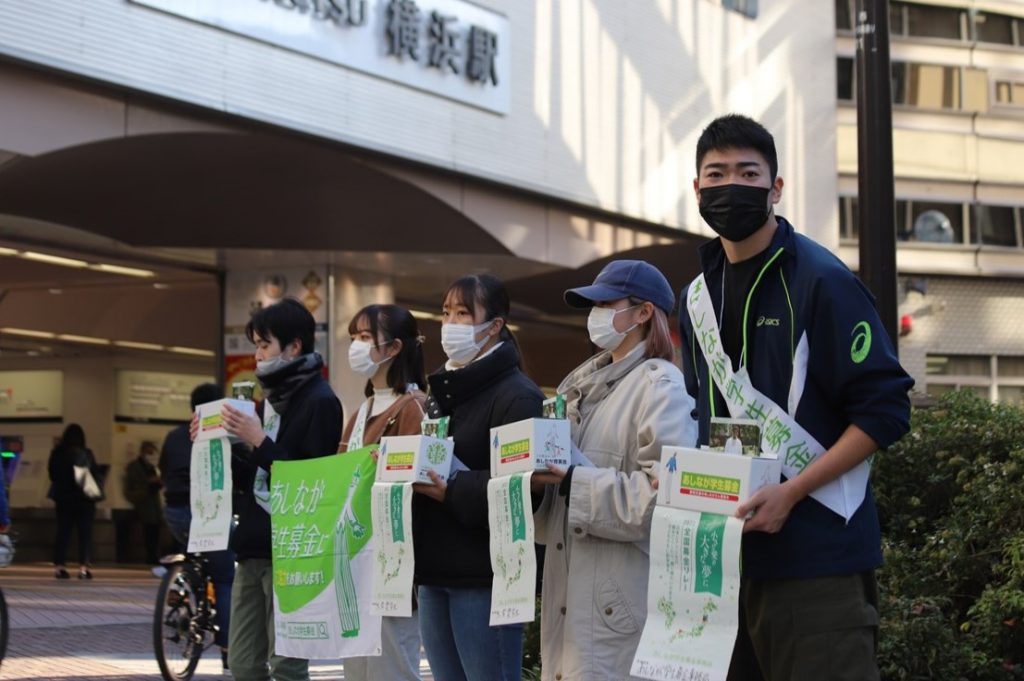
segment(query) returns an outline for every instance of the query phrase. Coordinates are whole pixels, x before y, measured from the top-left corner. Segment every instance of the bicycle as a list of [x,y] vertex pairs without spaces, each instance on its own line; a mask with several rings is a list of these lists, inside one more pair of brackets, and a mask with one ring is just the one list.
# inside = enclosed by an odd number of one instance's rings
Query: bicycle
[[216,599],[213,584],[206,567],[206,559],[200,554],[176,554],[160,561],[168,569],[161,581],[154,614],[153,631],[154,647],[162,678],[168,681],[186,681],[192,678],[204,651],[212,645],[219,628],[215,623]]

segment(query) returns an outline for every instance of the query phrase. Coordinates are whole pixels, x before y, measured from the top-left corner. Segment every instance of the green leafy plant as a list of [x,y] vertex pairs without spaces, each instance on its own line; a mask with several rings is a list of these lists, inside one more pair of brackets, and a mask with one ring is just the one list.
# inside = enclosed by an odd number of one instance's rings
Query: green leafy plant
[[883,678],[904,681],[931,679],[1003,681],[1024,680],[1024,410],[1011,406],[992,405],[969,392],[963,391],[944,396],[934,407],[914,410],[912,431],[887,452],[880,454],[874,461],[874,483],[882,526],[885,566],[878,572],[881,617],[879,661]]

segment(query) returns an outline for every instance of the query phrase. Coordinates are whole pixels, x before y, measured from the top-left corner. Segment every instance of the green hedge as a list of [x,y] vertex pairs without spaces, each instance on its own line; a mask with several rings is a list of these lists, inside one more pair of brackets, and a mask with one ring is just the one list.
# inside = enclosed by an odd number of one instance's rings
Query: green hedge
[[875,459],[873,480],[881,518],[885,564],[879,573],[882,618],[879,659],[883,679],[902,680],[934,679],[979,681],[1024,679],[1024,411],[1016,407],[993,405],[964,390],[944,397],[932,408],[914,410],[911,434]]

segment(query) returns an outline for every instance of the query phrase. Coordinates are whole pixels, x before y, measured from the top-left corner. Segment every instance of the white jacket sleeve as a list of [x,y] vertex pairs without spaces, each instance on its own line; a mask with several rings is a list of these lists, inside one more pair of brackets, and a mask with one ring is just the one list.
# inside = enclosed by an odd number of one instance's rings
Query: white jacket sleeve
[[[621,428],[635,428],[637,470],[630,474],[610,468],[576,467],[573,471],[569,502],[568,525],[571,536],[576,539],[589,534],[612,541],[639,542],[647,540],[657,492],[650,483],[658,478],[662,446],[695,446],[698,429],[692,415],[693,401],[686,391],[681,378],[660,372],[652,380],[645,396],[641,397],[635,423],[621,422]],[[622,413],[627,414],[632,410],[623,408]],[[628,462],[624,461],[623,466],[629,468]]]

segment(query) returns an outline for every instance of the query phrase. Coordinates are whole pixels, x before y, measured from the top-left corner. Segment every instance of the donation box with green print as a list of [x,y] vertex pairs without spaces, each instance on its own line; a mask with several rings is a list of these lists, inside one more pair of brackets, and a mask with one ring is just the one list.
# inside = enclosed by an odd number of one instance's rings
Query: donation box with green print
[[762,487],[780,482],[781,460],[771,457],[753,457],[708,450],[666,446],[662,448],[661,468],[657,504],[712,514],[734,515],[737,508]]

